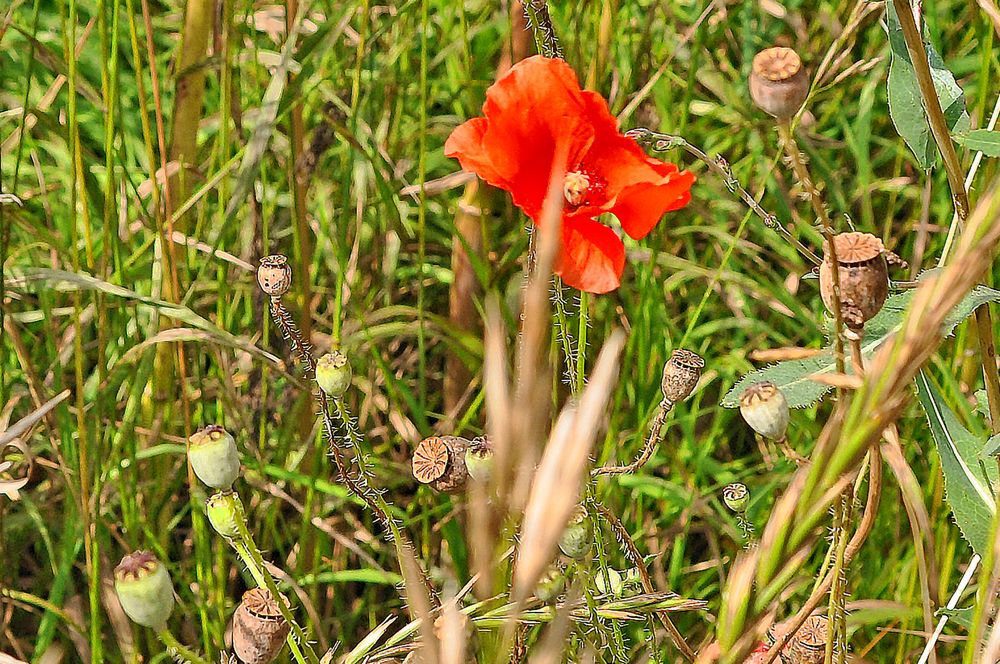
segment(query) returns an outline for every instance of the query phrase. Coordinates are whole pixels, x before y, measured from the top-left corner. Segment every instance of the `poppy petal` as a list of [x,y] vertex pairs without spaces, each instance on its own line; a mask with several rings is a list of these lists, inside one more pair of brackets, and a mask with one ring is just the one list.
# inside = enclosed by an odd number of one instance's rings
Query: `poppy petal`
[[470,120],[457,127],[448,138],[444,147],[444,154],[448,157],[457,158],[464,170],[475,174],[490,184],[502,188],[506,188],[506,180],[499,175],[490,160],[488,152],[483,149],[483,139],[489,123],[486,118],[479,117]]
[[620,286],[625,260],[624,245],[614,231],[592,219],[567,219],[563,223],[562,232],[563,246],[555,271],[560,275],[566,284],[579,290],[594,293],[604,293],[614,290]]
[[690,188],[695,180],[694,174],[684,171],[668,176],[662,184],[640,183],[625,187],[618,195],[611,211],[619,220],[624,231],[631,237],[638,240],[644,238],[656,225],[664,213],[679,209],[687,204],[691,199]]

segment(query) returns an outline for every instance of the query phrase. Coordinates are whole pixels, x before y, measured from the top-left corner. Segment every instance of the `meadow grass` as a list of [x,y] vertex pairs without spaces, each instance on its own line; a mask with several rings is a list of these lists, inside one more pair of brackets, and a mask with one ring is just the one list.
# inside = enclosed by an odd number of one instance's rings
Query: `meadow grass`
[[[477,571],[472,498],[439,494],[413,481],[409,461],[416,445],[428,435],[480,436],[486,431],[490,401],[484,322],[489,317],[507,365],[517,349],[530,223],[505,194],[481,184],[474,190],[441,148],[453,127],[477,114],[503,57],[524,46],[523,24],[512,2],[427,0],[263,3],[127,0],[13,0],[0,10],[0,183],[7,198],[0,203],[0,425],[12,425],[67,389],[70,394],[21,437],[36,461],[27,487],[0,499],[0,643],[5,653],[24,661],[162,661],[167,655],[152,633],[129,624],[111,590],[112,570],[123,554],[141,547],[166,561],[180,602],[170,622],[179,640],[214,660],[225,647],[228,620],[252,578],[204,518],[206,492],[185,461],[185,441],[197,428],[219,423],[234,435],[243,457],[242,495],[256,546],[278,567],[277,582],[294,599],[319,654],[339,644],[339,659],[373,633],[381,645],[422,610],[406,577],[423,568],[443,598],[455,596]],[[670,613],[670,621],[696,651],[713,641],[746,527],[722,502],[722,488],[736,481],[751,487],[747,520],[761,532],[799,467],[718,403],[740,377],[755,368],[754,350],[826,346],[829,323],[809,261],[736,198],[719,175],[679,146],[658,155],[698,174],[690,205],[667,216],[643,242],[628,242],[622,288],[596,297],[564,289],[566,342],[548,317],[538,357],[555,368],[534,394],[550,401],[523,430],[546,439],[559,408],[582,390],[604,344],[624,329],[616,379],[606,378],[606,407],[593,427],[592,466],[627,464],[641,452],[660,404],[660,371],[676,347],[696,351],[707,363],[694,395],[668,412],[662,440],[642,470],[594,481],[581,498],[615,514],[645,560],[652,586],[707,607]],[[752,106],[746,82],[754,52],[776,43],[794,46],[813,73],[828,58],[828,76],[813,89],[795,136],[837,229],[870,231],[910,265],[892,273],[901,282],[939,262],[954,207],[944,168],[923,172],[891,123],[886,93],[889,48],[880,4],[833,1],[766,3],[598,0],[549,6],[564,56],[587,87],[602,92],[622,126],[681,136],[711,158],[722,155],[742,187],[818,255],[822,237],[771,119]],[[909,405],[895,424],[926,515],[917,547],[897,482],[888,476],[872,532],[845,574],[848,634],[855,661],[913,662],[926,642],[924,609],[945,605],[972,555],[946,504],[940,463],[923,411]],[[289,256],[295,278],[284,303],[318,354],[337,348],[348,356],[355,377],[342,403],[363,436],[371,485],[383,490],[391,517],[413,542],[413,561],[400,560],[379,519],[339,479],[316,415],[311,377],[302,371],[255,281],[258,260],[275,252]],[[598,606],[581,565],[570,600],[601,629],[557,627],[564,612],[538,610],[528,639],[559,660],[546,634],[563,634],[566,651],[605,661],[679,658],[653,608]],[[1000,87],[996,26],[977,4],[947,0],[925,7],[926,34],[960,82],[974,127],[987,125]],[[962,423],[977,436],[990,432],[972,397],[983,381],[975,323],[962,323],[924,367]],[[778,620],[794,615],[811,590],[828,552],[821,537],[806,548],[775,600]],[[837,401],[831,398],[793,413],[788,443],[802,456],[812,455]],[[476,610],[480,651],[505,656],[505,600]],[[598,529],[598,571],[636,567],[607,524]],[[938,662],[968,657],[967,628],[951,624],[938,647]],[[995,160],[984,160],[969,194],[975,204],[998,174]],[[457,243],[471,255],[459,273],[452,258]],[[457,280],[471,285],[457,303],[451,293]],[[974,153],[958,148],[963,171]]]

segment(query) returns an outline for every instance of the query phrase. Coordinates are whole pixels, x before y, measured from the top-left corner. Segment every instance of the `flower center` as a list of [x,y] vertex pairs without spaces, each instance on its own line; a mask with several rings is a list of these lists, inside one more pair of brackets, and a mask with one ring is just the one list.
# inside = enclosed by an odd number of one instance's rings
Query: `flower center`
[[582,172],[574,171],[567,174],[564,180],[563,191],[565,199],[570,206],[578,207],[585,202],[587,193],[591,184],[590,178]]

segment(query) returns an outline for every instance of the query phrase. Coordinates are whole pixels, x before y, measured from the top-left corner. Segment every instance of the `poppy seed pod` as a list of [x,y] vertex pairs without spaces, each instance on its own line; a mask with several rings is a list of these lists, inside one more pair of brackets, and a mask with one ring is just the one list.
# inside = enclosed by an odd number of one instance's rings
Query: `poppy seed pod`
[[749,91],[754,102],[761,110],[779,119],[791,118],[801,107],[807,97],[809,88],[809,78],[797,53],[792,49],[784,47],[772,47],[757,53],[752,62],[752,69],[749,79]]
[[[885,254],[886,250],[881,240],[869,233],[846,232],[834,236],[834,246],[838,265],[841,311],[845,323],[851,328],[859,329],[880,311],[888,296],[888,268]],[[820,266],[820,290],[822,299],[828,310],[833,311],[834,297],[833,269],[828,243],[824,242],[824,259]]]
[[[290,631],[290,626],[281,613],[280,607],[266,588],[253,588],[245,593],[233,617],[233,630],[232,643],[233,649],[239,659],[247,664],[269,664],[280,652]],[[283,597],[278,601],[284,601],[287,607],[287,602]]]
[[739,483],[731,483],[724,488],[723,493],[723,499],[727,507],[735,513],[740,515],[745,514],[749,501],[749,493],[745,484]]
[[679,403],[688,397],[694,389],[698,382],[705,364],[704,359],[692,351],[681,349],[675,349],[664,366],[661,382],[661,388],[664,398],[672,404]]
[[577,559],[583,558],[590,550],[592,535],[592,530],[590,520],[586,508],[579,504],[573,511],[558,543],[559,549],[567,556]]
[[261,257],[257,273],[258,284],[263,292],[273,297],[279,297],[285,294],[290,288],[292,276],[292,272],[286,256],[277,254]]
[[167,570],[153,554],[147,551],[137,551],[123,557],[121,561],[114,571],[114,582],[115,590],[122,608],[131,620],[142,626],[158,629],[164,626],[172,611],[174,604],[173,587]]
[[244,507],[238,495],[233,491],[220,491],[209,497],[206,503],[206,512],[209,520],[214,529],[222,536],[232,539],[240,537],[241,524],[245,524],[246,519]]
[[494,460],[494,454],[492,446],[487,437],[481,437],[473,440],[469,445],[465,455],[465,462],[468,474],[472,479],[478,482],[488,482],[491,478]]
[[745,420],[755,432],[766,438],[773,440],[780,440],[784,439],[790,419],[789,407],[783,394],[773,382],[763,381],[749,386],[741,395],[739,401],[741,414]]
[[341,397],[350,386],[352,378],[352,368],[346,355],[339,351],[334,351],[324,355],[317,360],[316,367],[316,382],[326,395],[335,399]]
[[613,568],[607,568],[607,578],[602,570],[595,571],[595,585],[600,595],[609,594],[614,597],[621,597],[624,591],[624,578],[622,574]]
[[212,425],[198,431],[189,437],[188,458],[195,473],[202,482],[214,489],[229,489],[240,474],[240,462],[239,453],[232,435],[220,426]]
[[412,471],[415,478],[421,483],[428,484],[436,490],[446,493],[456,493],[463,490],[469,477],[465,461],[469,441],[456,436],[432,436],[421,441],[414,451],[412,459]]
[[[792,636],[782,650],[781,655],[782,661],[792,664],[817,664],[824,660],[825,648],[829,628],[827,616],[817,614],[810,616]],[[767,635],[773,645],[792,629],[792,620],[773,625]]]

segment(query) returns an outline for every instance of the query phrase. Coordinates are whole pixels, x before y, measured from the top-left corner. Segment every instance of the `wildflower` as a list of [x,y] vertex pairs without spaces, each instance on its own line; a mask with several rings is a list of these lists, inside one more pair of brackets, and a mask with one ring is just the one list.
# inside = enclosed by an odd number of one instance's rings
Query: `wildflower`
[[694,175],[646,155],[635,141],[620,133],[604,99],[595,92],[581,90],[573,70],[563,60],[534,56],[515,65],[487,91],[482,117],[475,118],[456,128],[445,144],[445,155],[457,158],[464,169],[511,193],[515,204],[539,225],[552,167],[565,161],[561,248],[555,271],[568,285],[587,292],[604,293],[619,287],[624,266],[624,245],[613,229],[595,220],[600,214],[611,213],[617,218],[626,234],[639,241],[653,229],[665,212],[681,208],[689,201]]

